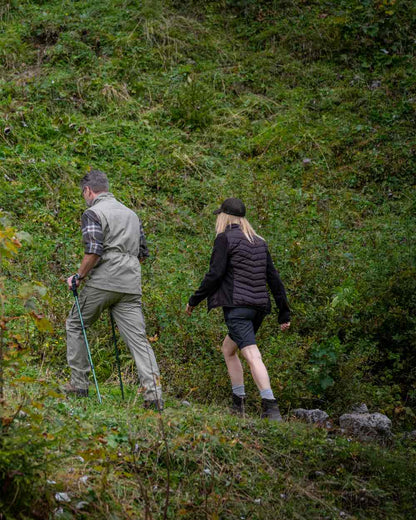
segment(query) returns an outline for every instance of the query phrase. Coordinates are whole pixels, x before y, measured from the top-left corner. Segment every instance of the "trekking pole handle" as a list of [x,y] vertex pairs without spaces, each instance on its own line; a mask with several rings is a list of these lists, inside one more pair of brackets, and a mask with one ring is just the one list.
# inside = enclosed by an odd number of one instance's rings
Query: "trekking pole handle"
[[77,272],[72,278],[72,285],[71,289],[73,293],[74,297],[75,297],[78,295],[77,290],[77,280],[81,279],[80,278]]

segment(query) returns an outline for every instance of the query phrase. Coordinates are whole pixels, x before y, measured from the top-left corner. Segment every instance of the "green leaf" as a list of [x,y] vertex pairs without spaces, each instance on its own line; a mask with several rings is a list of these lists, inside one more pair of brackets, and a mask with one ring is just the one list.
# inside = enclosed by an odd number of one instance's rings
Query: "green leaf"
[[46,318],[42,316],[39,316],[34,313],[32,315],[33,319],[34,317],[35,324],[37,328],[40,332],[46,332],[53,333],[53,327],[50,321]]

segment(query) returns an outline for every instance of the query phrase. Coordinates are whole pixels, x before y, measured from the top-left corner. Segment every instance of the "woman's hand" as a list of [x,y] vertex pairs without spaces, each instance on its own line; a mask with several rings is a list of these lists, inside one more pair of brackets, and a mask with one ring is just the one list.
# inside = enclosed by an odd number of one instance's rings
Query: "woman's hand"
[[185,312],[189,315],[187,316],[191,316],[192,313],[195,307],[193,307],[188,304],[186,306]]
[[290,322],[286,322],[288,323],[284,323],[280,325],[281,331],[285,331],[288,330],[290,326]]

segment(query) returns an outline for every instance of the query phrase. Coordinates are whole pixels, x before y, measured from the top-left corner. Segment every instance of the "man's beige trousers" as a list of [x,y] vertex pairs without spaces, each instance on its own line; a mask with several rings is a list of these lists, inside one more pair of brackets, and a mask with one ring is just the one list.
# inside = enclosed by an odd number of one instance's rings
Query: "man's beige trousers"
[[[141,296],[136,294],[126,294],[98,289],[86,285],[79,296],[79,302],[84,323],[86,330],[96,321],[104,310],[110,307],[121,336],[128,347],[135,361],[144,395],[144,400],[152,400],[161,399],[160,374],[153,350],[146,337],[145,324],[141,307]],[[71,371],[71,384],[75,387],[81,389],[87,389],[89,385],[89,378],[90,366],[77,308],[75,303],[66,322],[67,340],[67,358]],[[94,351],[92,355],[94,360]]]

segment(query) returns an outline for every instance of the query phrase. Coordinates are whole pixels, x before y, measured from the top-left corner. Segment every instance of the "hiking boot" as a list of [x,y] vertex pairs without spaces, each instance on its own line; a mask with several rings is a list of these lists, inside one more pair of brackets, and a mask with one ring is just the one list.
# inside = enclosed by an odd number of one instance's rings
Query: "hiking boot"
[[157,399],[153,400],[145,400],[142,406],[146,409],[152,410],[157,412],[161,412],[164,408],[164,401],[161,399]]
[[261,418],[266,418],[272,421],[282,422],[282,418],[280,412],[276,399],[262,399],[262,411]]
[[62,392],[66,394],[67,395],[74,395],[78,397],[88,397],[88,387],[87,389],[83,389],[77,388],[70,383],[67,383],[61,387]]
[[231,413],[236,415],[243,416],[244,416],[245,412],[245,396],[239,396],[233,393],[232,396],[232,404],[230,408]]

